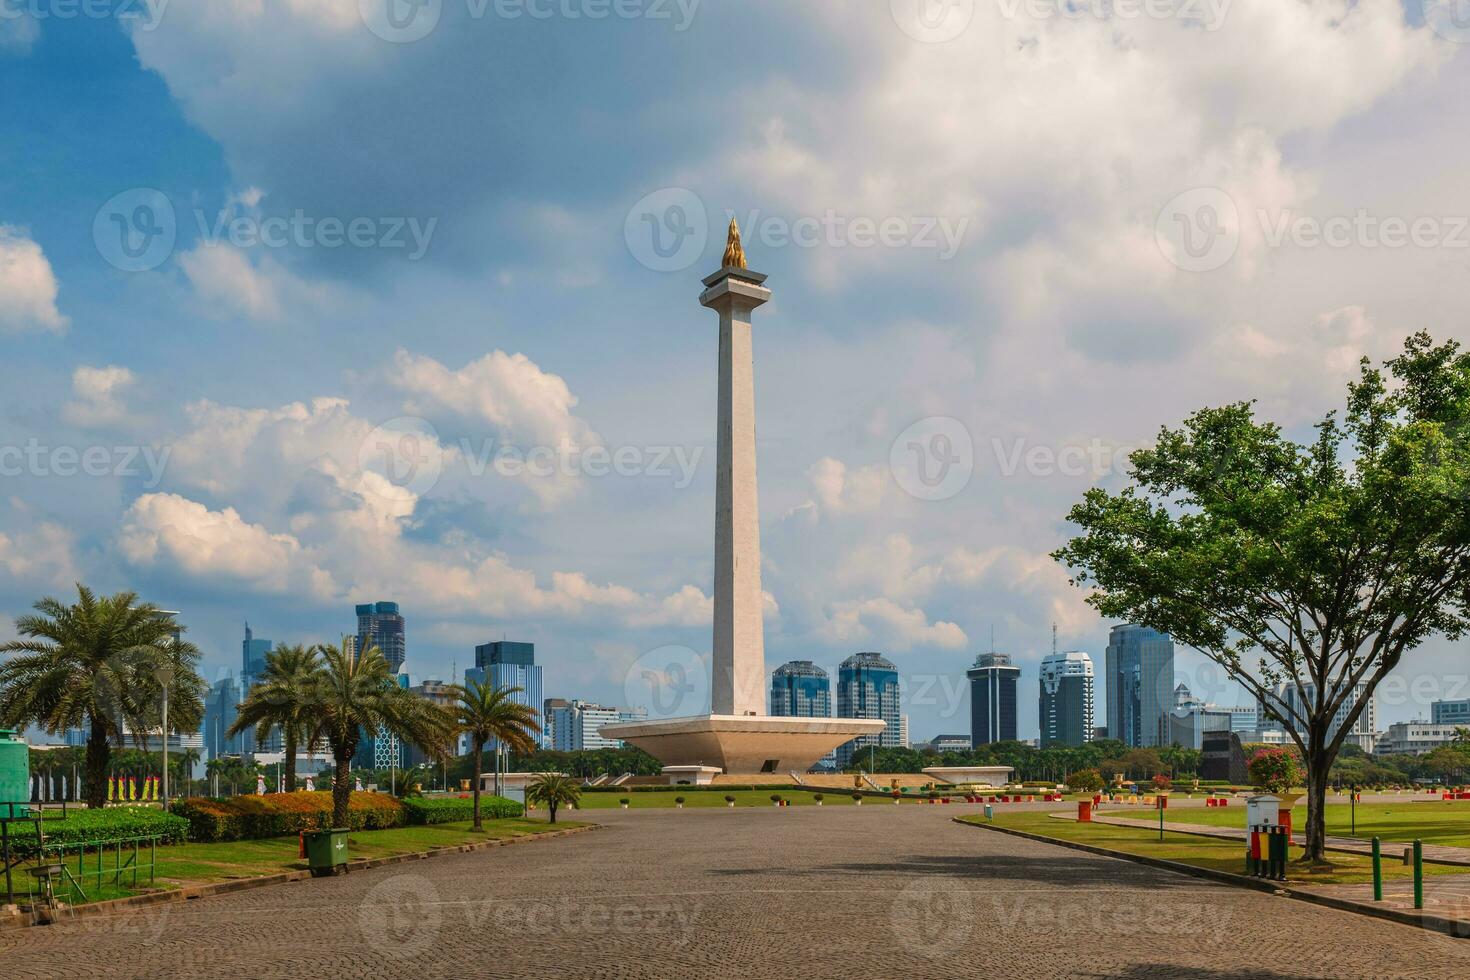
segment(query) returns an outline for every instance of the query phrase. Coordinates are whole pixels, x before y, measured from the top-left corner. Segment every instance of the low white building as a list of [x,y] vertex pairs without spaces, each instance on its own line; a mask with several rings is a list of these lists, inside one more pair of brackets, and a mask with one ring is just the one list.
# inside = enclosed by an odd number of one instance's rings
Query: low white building
[[1409,754],[1422,755],[1454,740],[1457,726],[1420,721],[1393,723],[1378,739],[1377,750],[1379,754]]

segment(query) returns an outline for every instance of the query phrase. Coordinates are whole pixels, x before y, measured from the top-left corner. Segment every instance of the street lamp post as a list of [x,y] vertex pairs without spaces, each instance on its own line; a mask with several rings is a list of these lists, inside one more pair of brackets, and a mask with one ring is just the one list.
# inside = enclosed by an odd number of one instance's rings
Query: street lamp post
[[165,684],[163,690],[162,717],[162,736],[161,740],[162,754],[162,807],[164,812],[168,812],[169,798],[168,761],[168,697],[169,693],[168,684]]

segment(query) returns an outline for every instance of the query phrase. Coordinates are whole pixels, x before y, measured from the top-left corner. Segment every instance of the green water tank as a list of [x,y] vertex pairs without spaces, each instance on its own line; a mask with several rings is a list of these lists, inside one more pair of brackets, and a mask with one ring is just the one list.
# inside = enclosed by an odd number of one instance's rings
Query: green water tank
[[25,817],[28,813],[30,789],[29,752],[27,742],[11,730],[0,730],[0,817]]

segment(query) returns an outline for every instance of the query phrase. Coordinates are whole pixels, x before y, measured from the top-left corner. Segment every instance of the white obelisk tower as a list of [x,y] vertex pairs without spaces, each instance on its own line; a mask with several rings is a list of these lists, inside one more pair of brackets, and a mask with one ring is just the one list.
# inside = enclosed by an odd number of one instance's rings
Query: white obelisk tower
[[771,292],[764,287],[765,275],[748,271],[736,224],[732,219],[721,270],[704,279],[700,303],[719,315],[718,412],[714,607],[710,714],[601,725],[599,734],[642,748],[664,763],[663,774],[674,784],[709,784],[717,774],[759,775],[765,781],[806,770],[843,742],[883,732],[886,724],[880,719],[773,717],[767,714],[756,466],[756,437],[751,312],[771,299]]
[[711,704],[713,715],[765,715],[765,668],[762,611],[761,562],[757,490],[754,379],[751,312],[771,299],[771,292],[762,285],[767,276],[747,270],[736,223],[732,219],[722,269],[705,279],[700,304],[719,314],[718,447],[715,528],[715,566]]

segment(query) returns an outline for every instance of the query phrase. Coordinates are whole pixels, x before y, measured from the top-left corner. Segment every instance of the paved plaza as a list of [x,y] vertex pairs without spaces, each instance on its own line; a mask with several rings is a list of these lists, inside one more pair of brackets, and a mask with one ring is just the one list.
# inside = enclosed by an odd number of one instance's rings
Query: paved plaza
[[954,824],[952,808],[870,806],[856,807],[602,811],[587,814],[606,826],[596,832],[362,871],[339,878],[276,885],[110,918],[0,933],[0,963],[7,978],[204,976],[253,977],[590,977],[1107,977],[1463,977],[1470,969],[1470,944],[1398,925]]

